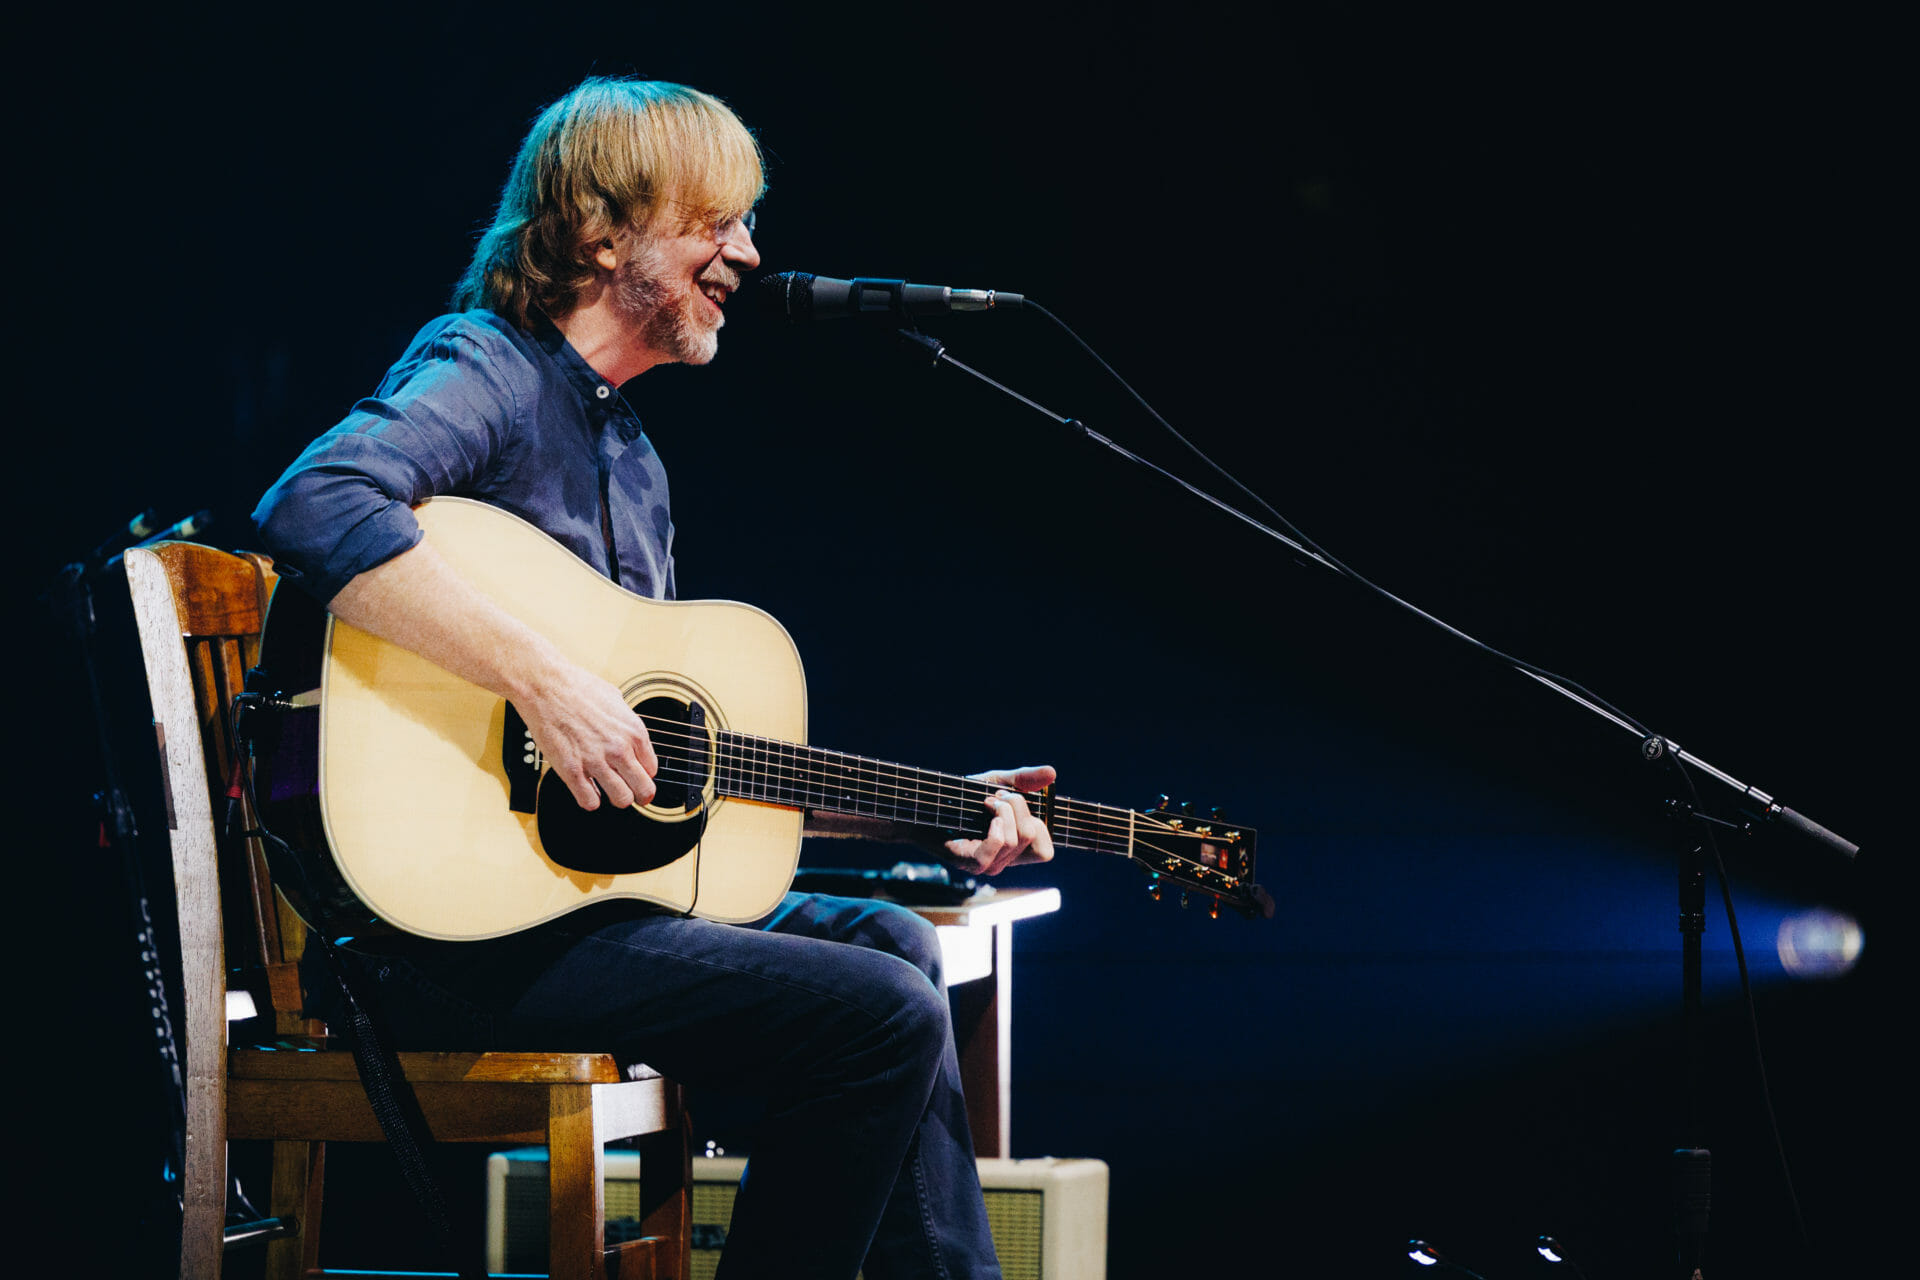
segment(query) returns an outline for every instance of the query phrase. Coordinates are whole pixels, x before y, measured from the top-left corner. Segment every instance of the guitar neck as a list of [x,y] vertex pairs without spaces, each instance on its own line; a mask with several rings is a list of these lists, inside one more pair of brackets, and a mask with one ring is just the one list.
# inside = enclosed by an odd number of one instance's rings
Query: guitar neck
[[[731,731],[717,733],[714,772],[716,789],[723,796],[830,813],[874,818],[931,831],[977,836],[985,832],[991,815],[985,800],[1004,788],[975,779]],[[1128,856],[1132,851],[1136,814],[1131,810],[1056,796],[1050,792],[1024,793],[1033,812],[1045,822],[1056,846]]]

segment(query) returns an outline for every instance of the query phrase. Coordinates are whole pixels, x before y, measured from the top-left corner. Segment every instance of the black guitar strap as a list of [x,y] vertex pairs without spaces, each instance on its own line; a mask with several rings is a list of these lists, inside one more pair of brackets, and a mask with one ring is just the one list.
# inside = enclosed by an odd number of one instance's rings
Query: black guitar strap
[[476,1258],[477,1240],[462,1248],[454,1234],[445,1196],[426,1162],[426,1148],[433,1139],[414,1092],[405,1079],[396,1055],[371,1014],[355,995],[339,954],[332,944],[316,933],[309,935],[308,946],[318,946],[337,1006],[331,1025],[347,1041],[370,1106],[410,1188],[442,1246],[443,1256],[455,1260],[462,1280],[486,1280],[485,1261]]

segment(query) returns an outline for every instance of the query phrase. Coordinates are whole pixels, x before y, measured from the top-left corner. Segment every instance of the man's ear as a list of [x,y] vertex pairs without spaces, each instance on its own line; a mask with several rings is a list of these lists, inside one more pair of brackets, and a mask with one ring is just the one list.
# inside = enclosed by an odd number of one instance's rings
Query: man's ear
[[611,272],[615,271],[620,263],[613,240],[610,238],[603,241],[592,255],[592,261],[602,269]]

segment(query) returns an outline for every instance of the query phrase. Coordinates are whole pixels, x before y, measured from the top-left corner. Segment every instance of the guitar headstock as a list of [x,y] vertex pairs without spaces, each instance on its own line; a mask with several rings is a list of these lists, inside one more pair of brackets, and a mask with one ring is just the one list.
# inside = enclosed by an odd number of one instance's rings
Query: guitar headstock
[[1158,808],[1136,815],[1129,856],[1152,874],[1149,892],[1158,899],[1169,885],[1180,891],[1183,905],[1194,891],[1210,896],[1209,912],[1216,917],[1223,905],[1250,917],[1271,918],[1275,910],[1270,895],[1255,882],[1256,833],[1253,829],[1221,819],[1216,811],[1195,815],[1185,806],[1166,808],[1164,795]]

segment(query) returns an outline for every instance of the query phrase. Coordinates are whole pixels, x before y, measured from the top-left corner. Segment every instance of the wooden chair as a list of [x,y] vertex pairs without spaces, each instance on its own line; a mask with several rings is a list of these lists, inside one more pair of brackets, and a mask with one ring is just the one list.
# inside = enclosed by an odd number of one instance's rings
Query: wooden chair
[[[229,706],[257,652],[274,570],[264,555],[235,555],[185,542],[129,551],[125,557],[161,750],[183,960],[187,1114],[181,1277],[202,1280],[220,1275],[226,1214],[228,1139],[273,1142],[272,1212],[286,1234],[268,1244],[267,1274],[273,1279],[317,1275],[324,1142],[383,1140],[349,1053],[329,1047],[320,1025],[303,1021],[297,965],[305,928],[272,888],[260,841],[217,838],[215,813],[224,813],[235,774]],[[436,1140],[507,1145],[542,1143],[549,1148],[550,1269],[553,1277],[686,1280],[689,1269],[688,1150],[679,1089],[661,1077],[629,1081],[611,1056],[579,1053],[402,1053],[399,1060]],[[643,1238],[604,1248],[603,1143],[644,1134]],[[255,1000],[274,1009],[275,1045],[229,1048],[226,999],[236,976],[251,984]]]

